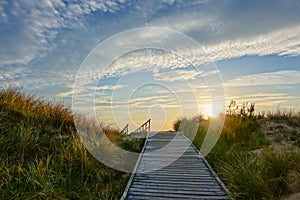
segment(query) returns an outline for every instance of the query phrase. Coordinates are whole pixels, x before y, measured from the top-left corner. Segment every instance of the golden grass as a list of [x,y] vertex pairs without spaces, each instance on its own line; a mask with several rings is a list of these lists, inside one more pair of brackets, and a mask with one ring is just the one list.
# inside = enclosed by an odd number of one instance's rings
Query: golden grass
[[[87,151],[77,135],[74,123],[74,116],[69,108],[63,105],[51,103],[33,95],[27,95],[19,91],[12,89],[0,90],[0,199],[118,199],[126,185],[128,174],[120,172],[105,166],[98,161]],[[106,132],[111,141],[121,144],[125,136],[120,136],[117,130],[112,130],[104,127],[103,131]],[[86,126],[94,128],[92,123],[82,118]],[[133,145],[127,145],[127,148],[133,148]]]

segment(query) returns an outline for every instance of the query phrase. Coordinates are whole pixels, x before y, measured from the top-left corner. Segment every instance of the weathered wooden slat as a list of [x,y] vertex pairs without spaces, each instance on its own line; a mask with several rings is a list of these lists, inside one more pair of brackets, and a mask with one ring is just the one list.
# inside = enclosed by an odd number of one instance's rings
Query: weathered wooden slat
[[172,200],[176,199],[181,200],[185,199],[186,200],[228,200],[228,198],[226,197],[213,197],[213,198],[208,196],[208,197],[203,196],[201,197],[190,197],[186,198],[178,197],[171,196],[173,197],[160,197],[162,196],[157,197],[151,196],[146,196],[142,195],[140,196],[136,195],[132,196],[134,195],[130,195],[129,194],[128,199],[133,200],[151,200],[155,199],[164,200]]
[[[205,199],[213,200],[218,199],[227,200],[230,198],[225,195],[217,195],[213,194],[209,195],[204,195],[206,194],[200,195],[191,193],[189,194],[183,194],[165,193],[159,193],[147,192],[143,191],[145,192],[139,192],[129,193],[129,195],[136,196],[148,196],[153,198],[151,199],[159,199],[162,197],[164,197],[172,199],[176,198],[181,199],[202,199],[200,200]],[[131,198],[126,198],[129,199]]]
[[134,183],[151,184],[155,184],[160,185],[158,184],[163,184],[168,185],[166,184],[174,185],[178,185],[189,186],[187,187],[192,186],[201,186],[199,187],[206,186],[210,186],[208,187],[217,186],[219,189],[220,187],[214,182],[210,182],[212,181],[206,182],[192,182],[188,181],[184,182],[175,182],[163,180],[147,180],[139,181],[135,180]]
[[233,199],[224,185],[216,175],[203,157],[195,148],[188,139],[180,134],[172,132],[165,132],[167,133],[149,134],[144,148],[143,149],[143,154],[139,161],[134,177],[132,176],[130,184],[127,188],[126,194],[123,194],[123,199],[162,199],[211,199],[209,200]]
[[171,194],[188,195],[203,196],[226,196],[226,193],[223,191],[222,190],[214,191],[209,190],[209,191],[191,190],[176,190],[169,188],[171,189],[167,190],[163,188],[141,188],[131,187],[131,191],[137,194],[140,193],[153,193],[158,195],[165,194],[170,194],[170,191],[172,191]]
[[211,177],[211,174],[204,174],[188,175],[183,176],[180,174],[173,175],[175,174],[169,175],[153,174],[140,174],[136,175],[137,178],[146,179],[164,179],[193,179],[197,180],[212,179],[210,178],[214,179],[215,178]]
[[152,172],[146,174],[148,175],[163,175],[174,176],[179,175],[183,176],[181,175],[187,176],[192,175],[190,176],[202,174],[206,175],[210,175],[210,172],[207,170],[197,170],[189,171],[183,172],[185,171],[168,170],[159,170]]
[[157,181],[158,182],[166,182],[166,181],[171,183],[178,182],[182,184],[187,183],[193,181],[195,184],[200,183],[204,183],[208,184],[212,183],[217,184],[217,182],[212,182],[215,180],[211,179],[201,179],[201,181],[193,179],[194,180],[189,180],[189,181],[185,179],[175,179],[177,178],[169,179],[164,179],[164,181],[160,180],[162,179],[152,178],[145,178],[142,180],[140,179],[142,178],[138,178],[135,180],[140,181],[142,181],[142,183],[145,179],[146,180],[153,182]]
[[[220,191],[220,188],[216,186],[217,187],[215,187],[211,185],[205,186],[207,185],[189,185],[186,187],[184,187],[188,185],[171,184],[159,184],[151,183],[145,184],[137,182],[135,182],[135,184],[130,187],[133,188],[158,188],[174,190],[192,191],[196,189],[199,191]],[[202,187],[199,187],[200,186]]]

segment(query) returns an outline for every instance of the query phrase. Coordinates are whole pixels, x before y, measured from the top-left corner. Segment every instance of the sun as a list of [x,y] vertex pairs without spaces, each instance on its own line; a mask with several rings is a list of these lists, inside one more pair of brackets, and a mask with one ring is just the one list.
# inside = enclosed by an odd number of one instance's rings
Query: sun
[[219,109],[215,109],[220,107],[216,105],[215,108],[214,108],[212,104],[206,104],[201,106],[203,111],[204,115],[205,118],[212,117],[213,117],[213,118],[218,116],[221,113]]

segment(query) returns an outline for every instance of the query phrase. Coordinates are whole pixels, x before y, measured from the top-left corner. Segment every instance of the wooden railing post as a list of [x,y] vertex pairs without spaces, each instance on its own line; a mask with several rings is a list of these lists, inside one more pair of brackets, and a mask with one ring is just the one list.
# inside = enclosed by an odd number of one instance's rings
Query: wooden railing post
[[137,129],[133,132],[146,132],[144,131],[149,132],[150,132],[151,128],[150,130],[151,124],[151,119],[148,120]]
[[124,134],[128,135],[128,123],[122,130],[122,131],[119,133]]

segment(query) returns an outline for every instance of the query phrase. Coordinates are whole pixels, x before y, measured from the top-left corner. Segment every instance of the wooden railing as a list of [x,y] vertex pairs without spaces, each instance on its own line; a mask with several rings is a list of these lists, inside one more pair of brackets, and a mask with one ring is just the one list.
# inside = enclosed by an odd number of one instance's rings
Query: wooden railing
[[148,120],[137,129],[133,132],[135,133],[144,132],[150,132],[151,119]]
[[[150,132],[151,120],[152,119],[149,119],[138,128],[134,131],[131,133],[138,133],[145,132],[149,133]],[[126,126],[122,129],[120,133],[123,134],[129,135],[130,134],[129,131],[128,126],[130,125],[126,124]]]
[[122,129],[123,130],[119,133],[128,135],[129,134],[128,129],[128,124],[126,124],[126,126]]

